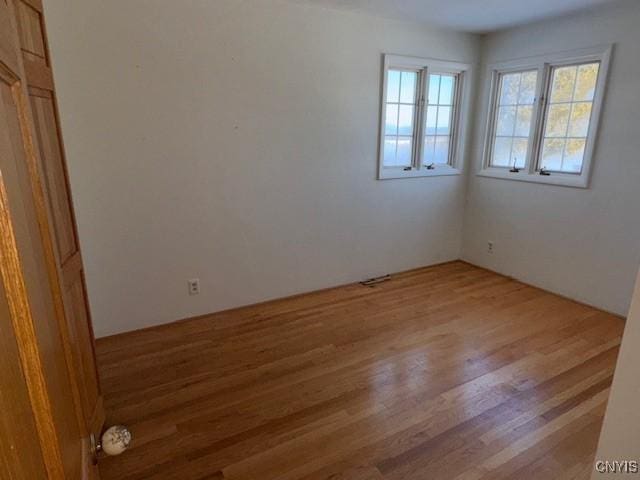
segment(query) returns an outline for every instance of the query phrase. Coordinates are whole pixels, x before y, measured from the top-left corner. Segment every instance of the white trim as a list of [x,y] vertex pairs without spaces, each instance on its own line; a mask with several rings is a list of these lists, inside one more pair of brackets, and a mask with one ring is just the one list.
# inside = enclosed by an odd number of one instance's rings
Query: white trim
[[519,173],[528,170],[535,146],[534,140],[538,126],[537,120],[539,116],[539,104],[538,99],[541,98],[543,85],[543,68],[537,65],[533,65],[529,63],[518,63],[506,64],[489,66],[489,74],[491,79],[490,90],[490,107],[488,113],[484,137],[482,165],[482,170],[497,171],[504,169],[508,171],[511,167],[495,167],[490,164],[493,154],[495,130],[496,129],[498,110],[497,105],[500,83],[500,76],[511,73],[515,73],[537,71],[535,95],[532,111],[532,119],[530,127],[528,144],[524,167],[521,167]]
[[[491,64],[488,68],[489,88],[489,104],[485,129],[482,162],[476,174],[480,176],[582,188],[588,188],[592,169],[593,158],[602,108],[605,95],[609,68],[613,45],[606,45],[531,57],[510,61]],[[553,68],[564,65],[572,65],[591,62],[596,60],[600,63],[588,134],[587,135],[582,170],[580,174],[553,172],[548,176],[540,175],[538,166],[546,117],[546,97],[549,91]],[[525,166],[518,172],[510,172],[508,168],[494,167],[490,165],[497,110],[497,92],[500,75],[529,70],[538,70],[538,78],[529,144]]]
[[[383,59],[380,105],[378,172],[377,178],[380,180],[391,179],[459,175],[462,171],[466,134],[465,122],[470,108],[471,65],[465,63],[398,55],[384,54]],[[389,69],[407,70],[419,73],[415,103],[415,107],[412,163],[410,167],[384,167],[384,149],[386,114],[387,82],[387,73]],[[451,123],[452,137],[449,165],[436,165],[431,169],[426,168],[422,163],[422,146],[426,124],[426,113],[427,103],[425,98],[428,91],[428,75],[432,73],[453,74],[457,76],[454,108],[454,117]]]
[[384,167],[378,171],[378,180],[383,180],[403,178],[429,177],[459,175],[462,173],[460,169],[452,167],[451,165],[435,165],[433,169],[428,169],[424,167],[419,169],[412,168],[411,170],[406,171],[401,167]]
[[520,181],[532,183],[539,183],[579,188],[588,188],[588,183],[587,179],[580,175],[558,173],[548,176],[542,176],[538,174],[531,174],[527,171],[523,169],[517,173],[512,173],[508,168],[488,167],[476,173],[476,176],[497,178],[499,179]]

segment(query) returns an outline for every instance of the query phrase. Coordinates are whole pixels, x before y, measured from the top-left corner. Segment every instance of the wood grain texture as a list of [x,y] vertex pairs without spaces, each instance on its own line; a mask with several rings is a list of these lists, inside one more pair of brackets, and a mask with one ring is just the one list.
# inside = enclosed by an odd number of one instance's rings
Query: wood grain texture
[[[43,235],[52,244],[48,257],[52,279],[58,281],[56,296],[60,326],[75,402],[78,406],[79,422],[83,429],[83,451],[89,452],[89,435],[93,433],[98,439],[105,421],[95,359],[94,338],[86,292],[83,263],[79,243],[68,177],[63,141],[60,129],[54,82],[51,68],[42,3],[38,0],[14,0],[17,24],[28,93],[33,120],[35,142],[31,177],[38,180],[38,192],[34,187],[34,194],[40,197]],[[93,468],[89,467],[89,475],[98,474]]]
[[[52,415],[50,402],[46,394],[46,384],[42,372],[42,361],[36,347],[37,340],[19,260],[3,178],[0,174],[0,284],[0,345],[2,349],[2,360],[0,364],[0,404],[3,414],[0,423],[0,448],[2,457],[0,477],[22,479],[45,477],[45,465],[39,443],[52,442],[53,447],[47,459],[53,465],[47,469],[52,478],[64,478],[61,467],[60,452],[56,448],[57,438],[51,422]],[[21,462],[19,452],[32,458],[29,462]],[[21,422],[11,421],[19,418]]]
[[98,340],[98,357],[109,423],[126,423],[134,433],[133,448],[120,457],[102,459],[102,479],[256,480],[507,479],[585,479],[589,476],[623,328],[622,319],[459,261],[394,275],[391,280],[370,288],[355,284],[243,308]]
[[[24,452],[25,457],[37,463],[39,457],[43,461],[49,479],[76,478],[78,462],[73,461],[77,425],[73,423],[74,404],[68,393],[69,387],[64,358],[58,354],[60,347],[59,336],[55,326],[56,313],[46,267],[46,245],[41,236],[38,198],[33,190],[35,186],[30,175],[34,152],[29,113],[22,81],[24,75],[18,55],[19,48],[17,32],[10,5],[0,2],[0,22],[3,34],[0,38],[0,275],[11,319],[12,331],[5,331],[9,341],[13,339],[18,350],[22,370],[31,405],[14,405],[2,414],[14,423],[28,408],[32,410],[38,437],[29,439],[30,449]],[[14,472],[31,468],[18,464],[14,468]],[[17,386],[2,384],[0,388],[9,390]],[[3,444],[11,443],[12,439],[3,439]],[[41,454],[32,452],[40,446]],[[14,402],[25,398],[14,396]]]
[[[3,338],[7,347],[16,346],[18,355],[7,355],[2,361],[13,362],[3,367],[0,386],[4,418],[0,432],[0,447],[17,450],[2,452],[1,478],[58,479],[98,478],[98,471],[90,462],[89,426],[84,421],[78,385],[98,385],[79,380],[80,367],[93,368],[93,379],[97,378],[93,362],[74,363],[70,348],[83,348],[91,354],[86,356],[93,360],[93,344],[84,338],[69,335],[67,318],[64,311],[61,281],[67,286],[67,278],[60,279],[52,231],[57,227],[49,218],[48,206],[40,170],[43,160],[37,140],[41,140],[43,129],[55,127],[55,95],[51,93],[45,108],[40,108],[39,139],[34,139],[34,124],[28,96],[33,90],[24,67],[25,61],[31,61],[43,68],[48,68],[45,33],[40,1],[9,0],[0,2],[0,145],[0,279],[7,306],[2,312]],[[100,420],[101,402],[95,401],[86,417]],[[48,182],[52,178],[57,181],[56,190],[61,195],[64,189],[63,175],[44,177]],[[21,369],[28,396],[20,395],[20,383],[17,374]],[[86,315],[82,320],[86,330],[91,331]],[[55,131],[47,138],[54,139],[60,133]],[[59,163],[52,162],[51,168],[61,168]],[[36,436],[29,426],[31,421],[35,427]],[[24,426],[18,429],[16,424],[23,422]],[[32,412],[32,419],[24,412]]]

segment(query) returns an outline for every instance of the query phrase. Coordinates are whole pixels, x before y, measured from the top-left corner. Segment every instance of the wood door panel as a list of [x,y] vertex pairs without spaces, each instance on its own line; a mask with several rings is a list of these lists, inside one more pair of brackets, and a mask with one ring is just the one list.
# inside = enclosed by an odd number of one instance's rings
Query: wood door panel
[[45,184],[45,189],[50,210],[54,225],[53,233],[60,261],[63,265],[77,250],[77,245],[74,233],[74,224],[67,190],[64,164],[62,159],[60,143],[58,139],[55,114],[55,108],[50,93],[43,90],[30,88],[30,97],[35,129],[41,156],[41,167],[44,174]]
[[[29,480],[45,478],[46,474],[42,454],[37,443],[32,442],[38,437],[33,414],[29,407],[30,403],[27,387],[20,364],[20,358],[16,340],[11,323],[11,314],[6,299],[6,292],[3,285],[0,285],[0,350],[2,354],[2,360],[0,364],[0,385],[6,385],[10,388],[0,388],[0,409],[3,413],[0,417],[0,478],[9,478],[19,480]],[[29,462],[20,462],[20,455],[27,455],[31,458]],[[10,411],[18,418],[19,422],[11,421],[12,417],[5,414]]]
[[42,21],[42,14],[29,4],[19,0],[16,5],[18,20],[18,29],[20,40],[20,44],[22,51],[27,53],[33,61],[39,58],[42,62],[46,62],[46,49],[43,32]]
[[[94,342],[89,328],[73,328],[74,339],[73,344],[78,348],[74,348],[77,363],[81,368],[81,373],[83,381],[80,387],[86,421],[90,426],[96,405],[99,401],[99,389],[92,352],[81,346]],[[82,272],[77,272],[74,281],[67,285],[64,292],[65,306],[69,323],[75,326],[89,325]]]

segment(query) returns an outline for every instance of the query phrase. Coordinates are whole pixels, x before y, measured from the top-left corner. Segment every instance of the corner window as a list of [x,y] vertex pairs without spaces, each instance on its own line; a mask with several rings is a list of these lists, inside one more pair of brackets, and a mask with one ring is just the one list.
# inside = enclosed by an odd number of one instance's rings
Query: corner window
[[458,159],[462,146],[463,139],[461,122],[465,77],[470,67],[464,64],[390,55],[385,55],[380,151],[378,179],[459,174],[462,159]]
[[492,67],[491,99],[483,165],[480,175],[585,188],[588,186],[591,163],[600,111],[604,95],[605,83],[611,48],[582,50],[567,54],[551,55],[522,62],[513,62]]

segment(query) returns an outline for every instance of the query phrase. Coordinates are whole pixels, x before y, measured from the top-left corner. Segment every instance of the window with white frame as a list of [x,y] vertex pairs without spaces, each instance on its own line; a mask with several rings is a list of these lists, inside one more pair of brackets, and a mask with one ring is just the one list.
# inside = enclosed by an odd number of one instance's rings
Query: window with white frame
[[459,74],[445,74],[433,73],[428,75],[428,93],[426,113],[426,123],[423,150],[422,154],[423,166],[452,165],[452,155],[454,151],[452,143],[454,136],[453,128],[455,121],[456,105],[456,92]]
[[387,71],[387,87],[384,140],[384,153],[385,165],[392,167],[410,167],[413,161],[414,135],[416,113],[419,72],[396,69]]
[[600,62],[587,62],[589,63],[554,67],[551,72],[551,82],[546,106],[542,145],[539,163],[540,168],[550,172],[581,173],[583,166],[586,141],[588,136]]
[[490,106],[484,160],[481,175],[527,181],[579,187],[588,187],[591,163],[600,111],[602,105],[611,47],[582,50],[568,53],[551,55],[491,66],[492,83],[490,94]]
[[383,97],[381,117],[381,139],[378,177],[381,179],[459,174],[461,161],[458,157],[463,148],[463,133],[460,119],[463,114],[465,76],[470,69],[469,65],[456,63],[385,54],[384,63]]
[[525,167],[530,138],[538,72],[536,70],[499,73],[498,79],[498,91],[496,97],[496,106],[494,110],[495,131],[492,140],[493,144],[489,161],[490,166],[517,169]]

